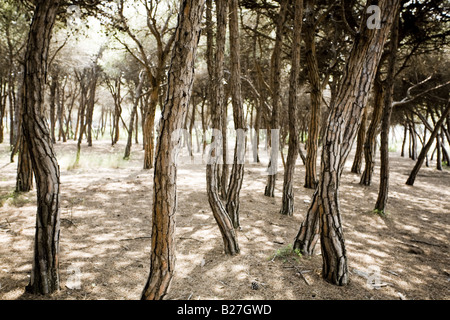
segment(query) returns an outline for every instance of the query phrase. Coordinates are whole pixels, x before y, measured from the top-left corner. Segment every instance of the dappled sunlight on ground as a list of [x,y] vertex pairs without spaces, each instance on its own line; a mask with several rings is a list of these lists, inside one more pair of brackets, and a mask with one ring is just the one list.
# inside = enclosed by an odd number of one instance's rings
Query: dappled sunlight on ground
[[[206,193],[205,165],[182,162],[177,171],[178,204],[176,236],[177,251],[176,270],[167,299],[399,299],[401,294],[408,299],[449,299],[449,271],[450,171],[439,172],[432,168],[422,168],[413,187],[404,185],[414,162],[391,152],[391,169],[390,196],[386,218],[372,212],[378,192],[378,165],[375,170],[372,186],[359,186],[359,176],[348,172],[354,155],[350,155],[342,180],[341,207],[351,281],[347,287],[337,287],[327,283],[320,276],[322,261],[319,244],[313,257],[299,257],[293,254],[278,257],[274,254],[291,246],[310,203],[313,190],[304,189],[304,167],[298,159],[295,175],[295,213],[293,217],[280,216],[283,173],[281,160],[274,198],[264,197],[266,158],[262,157],[262,164],[251,163],[246,165],[241,197],[240,218],[242,229],[237,231],[241,253],[233,257],[224,256],[220,232],[210,210]],[[112,147],[106,142],[97,141],[91,149],[83,144],[80,165],[73,169],[76,142],[57,143],[56,147],[61,169],[61,290],[49,299],[139,299],[149,271],[153,170],[142,170],[143,153],[141,144],[133,146],[131,160],[123,160],[124,143]],[[0,299],[33,299],[37,298],[24,293],[31,267],[36,209],[35,191],[13,197],[16,163],[9,164],[9,153],[5,143],[0,148],[0,194],[3,204],[0,208]],[[364,273],[382,284],[379,289],[372,289]],[[80,287],[71,285],[76,275]]]

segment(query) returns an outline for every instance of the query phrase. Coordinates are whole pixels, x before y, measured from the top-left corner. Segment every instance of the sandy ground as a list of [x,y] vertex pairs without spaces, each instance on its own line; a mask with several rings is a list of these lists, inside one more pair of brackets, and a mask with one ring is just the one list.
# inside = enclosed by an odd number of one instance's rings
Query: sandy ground
[[[433,168],[422,168],[413,187],[407,186],[405,182],[414,162],[391,152],[391,177],[388,216],[383,218],[372,212],[378,189],[378,167],[376,167],[372,187],[359,186],[359,176],[348,172],[354,155],[350,155],[341,185],[341,206],[351,283],[343,288],[326,283],[320,276],[322,261],[320,253],[310,258],[282,253],[291,245],[306,212],[313,191],[303,188],[304,168],[299,159],[295,174],[295,213],[293,217],[279,215],[282,191],[282,167],[278,178],[275,198],[268,198],[263,195],[266,178],[263,173],[266,163],[246,165],[244,182],[241,195],[241,230],[238,234],[241,253],[233,257],[224,256],[220,233],[210,211],[206,193],[205,165],[185,163],[179,166],[178,174],[177,253],[176,272],[167,299],[378,299],[450,299],[449,237],[450,233],[450,170],[440,172]],[[107,142],[96,141],[91,148],[83,145],[80,168],[69,168],[75,157],[75,142],[57,143],[56,148],[61,169],[61,246],[60,261],[61,290],[45,299],[139,299],[148,274],[149,266],[153,171],[142,170],[143,153],[141,145],[134,145],[131,161],[121,160],[124,149],[123,143],[112,148]],[[0,299],[44,299],[23,293],[30,275],[35,224],[35,191],[14,196],[16,163],[9,163],[9,146],[0,144],[0,261]],[[371,281],[379,286],[369,285]]]

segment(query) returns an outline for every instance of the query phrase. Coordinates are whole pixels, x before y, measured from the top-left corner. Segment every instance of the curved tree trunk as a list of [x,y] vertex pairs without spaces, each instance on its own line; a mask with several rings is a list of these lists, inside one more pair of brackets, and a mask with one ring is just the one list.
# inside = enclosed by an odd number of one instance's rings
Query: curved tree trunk
[[[271,58],[271,79],[272,101],[272,109],[271,130],[279,130],[279,113],[281,106],[281,60],[283,36],[283,28],[285,23],[288,4],[289,1],[282,1],[280,5],[280,9],[277,22],[276,39]],[[274,197],[275,183],[276,183],[278,163],[278,142],[276,145],[272,145],[270,151],[270,155],[269,168],[274,168],[269,170],[269,172],[265,189],[264,195],[270,197]]]
[[378,127],[380,122],[383,109],[383,90],[382,85],[379,78],[379,74],[378,72],[373,86],[374,96],[374,105],[371,122],[369,126],[365,140],[364,147],[364,153],[365,165],[360,181],[360,185],[371,185],[372,178],[375,165],[376,139]]
[[388,201],[389,179],[389,140],[390,122],[392,111],[393,93],[394,89],[395,67],[397,58],[398,40],[398,29],[399,13],[396,13],[395,19],[391,31],[390,48],[388,68],[385,82],[386,86],[381,127],[380,156],[380,182],[378,196],[375,206],[375,209],[384,213]]
[[440,118],[435,125],[435,127],[431,134],[430,138],[426,144],[422,149],[419,155],[415,165],[410,174],[406,182],[407,185],[413,185],[415,181],[417,175],[419,171],[428,152],[433,144],[435,139],[438,134],[440,128],[444,122],[447,116],[450,115],[450,100],[449,98],[447,105]]
[[33,20],[31,24],[25,57],[23,116],[23,133],[28,145],[36,179],[37,193],[37,215],[33,265],[29,284],[26,289],[29,293],[40,294],[49,294],[58,290],[60,285],[59,274],[59,244],[60,222],[60,179],[59,168],[54,150],[52,141],[48,127],[41,111],[44,100],[44,83],[46,74],[49,43],[60,1],[56,0],[43,0],[38,2],[35,8]]
[[175,44],[170,68],[168,74],[168,88],[167,97],[162,111],[161,128],[156,150],[154,177],[153,198],[152,239],[150,273],[141,298],[147,300],[158,300],[163,298],[167,292],[173,275],[175,264],[175,241],[174,237],[176,205],[176,147],[182,135],[178,135],[178,141],[174,141],[173,135],[182,128],[182,123],[189,104],[193,81],[195,58],[199,39],[204,0],[183,0],[181,4],[178,19]]
[[230,81],[232,101],[234,122],[236,133],[236,141],[234,153],[233,162],[227,194],[226,210],[232,221],[234,228],[240,227],[239,218],[239,196],[242,185],[244,173],[245,141],[245,133],[246,127],[243,112],[243,105],[241,93],[241,83],[240,50],[239,31],[238,8],[238,0],[230,0],[229,15],[229,26],[231,55],[231,72]]
[[282,205],[280,213],[285,215],[292,216],[294,211],[294,202],[293,179],[296,161],[298,156],[299,148],[297,124],[297,116],[298,96],[299,86],[298,82],[300,71],[300,56],[301,34],[303,14],[303,0],[296,0],[294,6],[294,32],[292,48],[292,62],[290,78],[289,97],[288,111],[290,115],[289,120],[289,146],[284,175]]
[[[228,6],[226,0],[216,0],[217,25],[216,48],[214,74],[212,95],[211,112],[213,132],[213,139],[209,156],[207,160],[206,171],[207,191],[209,203],[211,207],[213,215],[217,223],[223,239],[225,253],[231,255],[239,254],[239,248],[232,221],[225,208],[219,196],[219,177],[218,172],[219,162],[223,161],[222,152],[217,152],[223,148],[222,139],[222,123],[224,96],[223,78],[224,76],[224,54]],[[208,2],[208,11],[210,4]]]
[[[346,71],[341,80],[335,100],[331,104],[331,112],[328,118],[327,128],[325,133],[321,159],[321,171],[318,186],[315,192],[306,220],[302,225],[311,228],[311,230],[301,230],[298,235],[311,235],[310,239],[296,238],[294,245],[300,247],[308,242],[312,243],[316,235],[314,230],[320,230],[320,237],[323,262],[322,275],[325,280],[337,285],[346,285],[348,281],[348,274],[347,259],[342,226],[339,199],[339,192],[340,178],[358,128],[360,124],[362,113],[367,102],[368,96],[381,56],[386,38],[392,24],[393,18],[400,5],[400,0],[387,1],[379,0],[378,4],[381,10],[381,20],[383,24],[381,29],[368,29],[366,25],[367,13],[365,15],[348,60]],[[319,219],[319,228],[313,223]]]

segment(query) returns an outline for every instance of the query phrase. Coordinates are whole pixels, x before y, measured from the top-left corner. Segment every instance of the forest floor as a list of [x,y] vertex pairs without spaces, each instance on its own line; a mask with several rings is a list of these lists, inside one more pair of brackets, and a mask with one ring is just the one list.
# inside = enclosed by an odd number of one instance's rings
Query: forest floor
[[[375,168],[373,184],[368,187],[359,185],[359,175],[350,173],[351,153],[341,183],[341,207],[351,284],[343,287],[331,285],[320,277],[322,262],[319,245],[313,258],[299,257],[289,249],[306,213],[313,191],[303,188],[304,168],[299,158],[295,173],[295,215],[291,217],[279,215],[282,191],[282,167],[278,176],[275,199],[263,196],[266,177],[263,173],[267,162],[246,164],[241,197],[241,230],[237,232],[241,253],[235,257],[224,256],[220,233],[210,210],[206,194],[205,165],[181,163],[178,170],[178,205],[176,235],[177,257],[175,274],[167,299],[275,299],[450,299],[450,170],[437,171],[433,160],[430,168],[422,167],[413,187],[404,184],[415,162],[391,152],[391,175],[387,216],[382,217],[372,211],[377,197],[379,166]],[[149,271],[153,170],[142,170],[143,153],[141,144],[133,146],[131,161],[122,160],[124,144],[111,147],[107,141],[95,141],[92,148],[83,145],[80,166],[72,169],[76,148],[75,142],[57,143],[56,150],[61,170],[61,207],[60,264],[61,290],[45,299],[139,299]],[[44,299],[24,293],[31,269],[36,214],[35,191],[25,194],[14,194],[17,161],[9,163],[9,145],[0,143],[0,299]]]

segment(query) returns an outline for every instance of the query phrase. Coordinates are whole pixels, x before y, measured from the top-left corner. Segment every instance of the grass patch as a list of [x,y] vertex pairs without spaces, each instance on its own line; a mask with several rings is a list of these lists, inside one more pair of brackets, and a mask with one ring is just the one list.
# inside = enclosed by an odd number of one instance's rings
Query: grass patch
[[376,209],[375,208],[372,212],[378,215],[383,218],[384,218],[388,217],[389,213],[387,211]]
[[289,244],[289,245],[279,249],[277,249],[275,253],[269,257],[269,260],[281,259],[283,262],[287,262],[289,260],[293,260],[298,262],[302,255],[299,249],[293,249],[293,248],[292,244]]
[[124,168],[128,165],[128,160],[123,160],[123,153],[101,154],[103,155],[95,154],[85,154],[81,153],[80,158],[77,164],[75,164],[75,158],[73,155],[69,155],[61,157],[59,161],[61,167],[65,167],[68,171],[81,168],[112,168],[117,169]]
[[27,193],[23,193],[14,191],[12,191],[8,193],[3,195],[0,195],[0,207],[1,207],[6,203],[7,203],[15,207],[22,207],[31,202],[32,201],[29,197],[28,199]]

